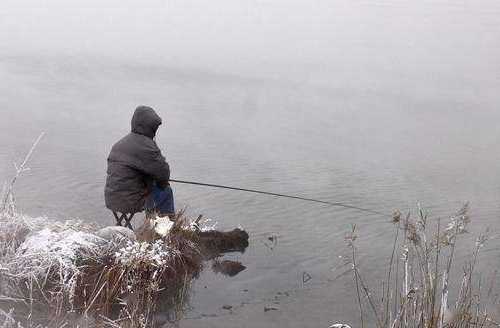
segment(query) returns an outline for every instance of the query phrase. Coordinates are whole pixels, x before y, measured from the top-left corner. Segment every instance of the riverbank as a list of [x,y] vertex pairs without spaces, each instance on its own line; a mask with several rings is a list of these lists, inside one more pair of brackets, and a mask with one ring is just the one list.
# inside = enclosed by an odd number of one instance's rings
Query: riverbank
[[[0,216],[0,300],[3,308],[17,310],[9,315],[10,319],[24,327],[35,327],[39,326],[56,327],[67,325],[112,326],[118,324],[122,327],[151,327],[178,321],[182,316],[188,299],[191,282],[199,273],[206,262],[217,258],[224,252],[243,251],[248,245],[248,233],[238,229],[226,233],[207,229],[201,219],[191,220],[180,213],[167,231],[158,228],[158,219],[145,218],[145,223],[136,235],[124,227],[107,227],[101,228],[78,221],[57,221],[43,217],[33,218],[6,209]],[[230,267],[230,261],[218,262],[211,264],[224,274],[234,275],[245,268],[240,263],[236,271]],[[7,311],[4,316],[7,323]]]

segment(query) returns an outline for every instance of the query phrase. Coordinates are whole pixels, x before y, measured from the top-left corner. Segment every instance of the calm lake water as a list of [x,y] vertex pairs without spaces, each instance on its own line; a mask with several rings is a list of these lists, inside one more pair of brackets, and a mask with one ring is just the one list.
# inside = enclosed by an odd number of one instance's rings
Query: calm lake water
[[[47,132],[30,163],[31,170],[15,185],[19,208],[31,215],[47,215],[58,219],[77,218],[105,225],[115,222],[103,204],[106,158],[112,144],[127,132],[133,109],[140,104],[152,105],[164,119],[157,141],[171,165],[174,178],[238,186],[342,202],[390,213],[394,208],[414,210],[418,201],[435,217],[445,218],[470,200],[473,224],[458,254],[461,260],[469,254],[475,235],[489,227],[494,237],[500,230],[500,4],[494,1],[389,2],[361,2],[356,5],[373,12],[373,22],[346,21],[344,28],[352,29],[331,39],[338,47],[326,60],[335,63],[316,75],[285,79],[223,74],[165,66],[160,63],[143,64],[102,58],[3,54],[0,58],[0,179],[7,180],[13,173],[13,161],[20,161],[40,132]],[[190,305],[180,327],[325,327],[336,322],[358,323],[352,276],[338,277],[339,256],[346,253],[344,236],[354,222],[358,228],[359,261],[366,279],[378,290],[388,262],[394,230],[389,218],[294,200],[182,185],[173,185],[178,209],[187,205],[190,215],[202,214],[217,221],[219,229],[245,228],[251,236],[250,246],[245,253],[226,256],[241,261],[248,269],[231,279],[206,270],[194,284]],[[492,238],[479,259],[485,273],[499,268],[500,241]],[[395,26],[377,29],[377,20],[394,21]],[[270,248],[270,236],[277,236],[277,244]],[[275,306],[280,310],[264,312],[265,306]],[[225,304],[233,306],[232,312],[221,308]],[[304,273],[311,278],[304,283]]]

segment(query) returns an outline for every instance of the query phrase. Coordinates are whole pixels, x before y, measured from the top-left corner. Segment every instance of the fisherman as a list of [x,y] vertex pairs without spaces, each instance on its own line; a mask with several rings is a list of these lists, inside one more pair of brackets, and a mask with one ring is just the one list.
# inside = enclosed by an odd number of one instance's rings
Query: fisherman
[[175,212],[174,205],[173,192],[169,185],[170,168],[155,141],[158,127],[162,124],[162,120],[151,107],[139,106],[134,112],[131,123],[131,132],[113,145],[107,160],[108,165],[105,192],[105,206],[113,211],[117,220],[117,225],[121,222],[116,213],[127,213],[132,215],[143,210],[154,212],[159,216],[168,216],[172,219]]

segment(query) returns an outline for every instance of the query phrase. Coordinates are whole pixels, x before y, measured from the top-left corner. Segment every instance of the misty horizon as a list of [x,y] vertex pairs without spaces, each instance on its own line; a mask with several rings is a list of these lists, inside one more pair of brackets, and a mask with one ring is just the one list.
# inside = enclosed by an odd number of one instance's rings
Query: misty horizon
[[[495,22],[499,12],[493,1],[482,1],[484,7],[471,2],[449,6],[449,1],[442,1],[430,7],[410,1],[399,3],[389,1],[370,4],[366,1],[355,3],[346,0],[324,1],[223,1],[208,4],[202,1],[107,1],[105,5],[95,0],[65,2],[60,0],[44,1],[43,5],[34,0],[8,1],[0,3],[0,39],[9,40],[0,44],[1,56],[36,54],[40,56],[67,56],[83,60],[93,57],[142,64],[158,64],[165,67],[190,69],[263,78],[274,78],[314,83],[329,84],[342,79],[348,84],[358,83],[360,79],[369,84],[376,84],[380,75],[403,81],[422,74],[420,68],[423,64],[438,74],[453,80],[471,76],[480,70],[482,79],[493,80],[500,67],[496,58],[500,57],[500,48],[496,42],[500,34]],[[433,77],[427,74],[426,79],[432,83]],[[481,56],[481,61],[469,60]]]

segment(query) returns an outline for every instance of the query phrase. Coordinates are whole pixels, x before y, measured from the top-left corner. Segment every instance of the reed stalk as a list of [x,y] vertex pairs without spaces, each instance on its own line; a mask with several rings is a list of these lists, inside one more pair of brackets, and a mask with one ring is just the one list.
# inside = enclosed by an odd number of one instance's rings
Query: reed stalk
[[[464,328],[496,326],[497,319],[487,312],[484,304],[487,300],[481,299],[482,286],[481,279],[476,277],[475,273],[480,251],[488,239],[488,231],[478,237],[470,257],[464,265],[462,279],[458,286],[453,285],[451,278],[455,264],[456,245],[461,235],[465,233],[470,220],[468,213],[469,205],[465,204],[457,213],[451,216],[445,229],[442,228],[442,220],[437,220],[434,229],[431,229],[431,222],[426,211],[419,204],[415,218],[409,213],[403,221],[398,210],[394,215],[395,233],[386,277],[383,283],[381,302],[380,306],[377,305],[360,273],[361,269],[356,259],[357,254],[355,245],[357,237],[355,228],[352,229],[345,239],[350,250],[352,269],[356,291],[356,300],[358,304],[361,325],[365,326],[370,320],[362,310],[365,302],[360,296],[360,290],[364,293],[367,304],[372,311],[372,325],[377,327],[400,328],[416,327],[421,328]],[[450,302],[450,292],[454,287],[459,292],[454,302]],[[488,295],[491,295],[493,282],[489,281]],[[401,258],[395,261],[397,250],[402,254]],[[404,236],[399,240],[399,234],[402,227]],[[390,286],[397,286],[392,293]],[[398,270],[400,260],[402,269]]]

